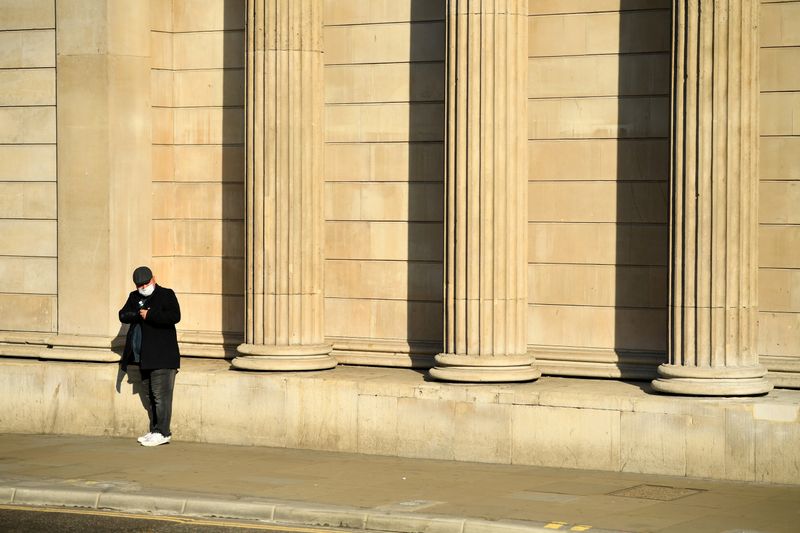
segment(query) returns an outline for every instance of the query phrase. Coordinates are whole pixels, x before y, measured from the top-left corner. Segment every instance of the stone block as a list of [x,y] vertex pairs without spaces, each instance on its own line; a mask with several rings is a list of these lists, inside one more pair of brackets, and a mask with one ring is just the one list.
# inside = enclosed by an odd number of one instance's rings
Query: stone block
[[398,397],[366,394],[358,394],[357,440],[357,453],[385,455],[396,455],[399,437],[398,432]]
[[244,111],[240,108],[176,108],[174,112],[174,142],[178,144],[240,144],[244,142]]
[[175,105],[174,90],[174,72],[171,70],[151,69],[151,105],[154,107],[172,107]]
[[244,182],[245,172],[245,159],[244,148],[240,146],[199,145],[195,146],[175,146],[174,151],[174,175],[176,181]]
[[759,267],[764,268],[800,268],[800,226],[762,225],[759,229]]
[[153,260],[153,270],[159,282],[181,293],[240,295],[244,294],[244,259],[232,257],[160,257]]
[[153,69],[163,69],[167,70],[172,69],[174,64],[173,57],[174,41],[172,33],[167,33],[163,31],[152,31],[150,36],[151,56],[151,65]]
[[331,382],[323,379],[321,373],[319,379],[288,380],[286,386],[286,402],[287,422],[285,427],[286,437],[286,445],[289,447],[336,451],[354,450],[357,446],[358,394],[356,383]]
[[760,180],[800,180],[800,137],[762,137],[760,155]]
[[514,464],[528,464],[566,468],[585,468],[605,470],[619,470],[621,466],[620,459],[620,413],[615,411],[520,405],[512,405],[512,438],[513,446],[511,460]]
[[55,257],[57,248],[56,233],[56,222],[51,220],[26,220],[0,219],[0,255],[46,257]]
[[324,19],[326,24],[333,25],[361,24],[395,22],[443,20],[445,15],[443,3],[412,0],[373,0],[366,4],[360,0],[324,0]]
[[153,145],[152,150],[152,178],[153,182],[169,182],[174,180],[175,168],[175,163],[174,159],[175,147],[171,145]]
[[333,26],[326,26],[323,31],[323,38],[325,45],[325,64],[384,63],[418,61],[444,61],[445,41],[445,30],[443,21],[432,22],[373,24]]
[[670,50],[671,34],[671,18],[669,9],[626,12],[588,13],[575,13],[568,17],[562,16],[541,16],[529,17],[529,55],[533,57],[546,56],[566,56],[596,54],[638,53],[649,52],[665,52]]
[[441,339],[441,320],[442,304],[438,302],[409,302],[402,300],[366,300],[338,298],[325,298],[325,336],[379,339],[396,339],[422,341],[435,341]]
[[442,261],[442,247],[443,231],[440,224],[394,222],[350,221],[328,221],[325,225],[325,258],[332,259],[397,260]]
[[330,105],[325,107],[325,142],[392,142],[415,141],[442,141],[444,133],[444,106],[439,103],[392,103],[388,104]]
[[528,104],[528,124],[529,138],[534,139],[613,138],[666,138],[669,133],[669,98],[662,96],[647,97],[591,98],[530,100]]
[[347,298],[442,301],[442,265],[438,263],[385,261],[327,260],[325,266],[325,297]]
[[[285,446],[287,439],[286,427],[289,414],[287,410],[287,380],[279,376],[265,376],[261,374],[246,374],[231,376],[226,373],[217,373],[209,376],[208,387],[226,390],[225,398],[212,401],[205,398],[202,404],[202,423],[200,429],[204,441],[231,444],[237,444],[246,439],[258,446]],[[249,406],[246,417],[232,415],[238,411],[243,404]],[[208,396],[203,387],[197,387],[199,394]],[[195,413],[188,416],[197,417]]]
[[150,26],[152,31],[165,32],[173,32],[173,27],[172,21],[173,17],[173,2],[164,2],[160,0],[150,0],[150,15],[151,19]]
[[24,182],[41,181],[56,181],[56,145],[2,145],[0,149],[0,181],[20,181]]
[[532,222],[588,222],[664,224],[668,223],[669,201],[669,186],[667,182],[626,183],[598,181],[560,182],[541,182],[535,181],[528,184],[528,220]]
[[453,441],[453,452],[455,460],[506,464],[510,464],[512,460],[512,411],[514,406],[508,404],[486,403],[479,401],[457,402],[455,406],[455,425]]
[[[107,13],[103,22],[108,36],[108,51],[110,55],[145,58],[150,59],[151,19],[150,10],[151,2],[146,0],[139,2],[133,2],[119,1],[105,2]],[[90,43],[88,53],[94,53]],[[79,0],[82,7],[86,0]],[[93,20],[88,24],[94,24]]]
[[[43,433],[68,434],[80,433],[87,435],[112,435],[112,428],[107,422],[114,419],[115,373],[98,371],[96,365],[86,369],[83,375],[74,370],[65,372],[58,364],[47,364],[44,370],[42,395],[49,400],[44,405]],[[75,409],[74,405],[91,406],[91,408]],[[81,364],[75,363],[65,363],[71,367]]]
[[762,47],[783,47],[800,45],[800,30],[796,22],[800,17],[800,6],[795,2],[763,2],[760,10],[761,18],[759,26],[760,34],[760,43]]
[[153,107],[151,113],[151,129],[152,141],[154,145],[171,145],[175,140],[174,136],[175,124],[174,109],[163,107]]
[[795,313],[800,312],[800,270],[792,269],[761,269],[759,273],[759,309],[763,312],[788,312]]
[[55,105],[55,69],[5,69],[0,71],[0,106],[51,105]]
[[759,192],[759,223],[764,224],[785,224],[800,225],[800,189],[800,181],[796,182],[787,181],[773,182],[764,181],[760,183]]
[[45,257],[18,257],[0,256],[0,277],[3,281],[5,292],[45,295],[44,294],[54,295],[57,291],[57,282],[56,259]]
[[666,225],[631,225],[566,223],[552,224],[531,223],[528,229],[528,261],[538,263],[616,264],[620,265],[667,266],[669,246],[669,234]]
[[327,183],[325,187],[325,220],[406,221],[404,220],[441,222],[443,215],[443,185],[439,183]]
[[669,141],[664,139],[569,139],[567,140],[533,140],[529,142],[529,180],[534,181],[578,180],[629,181],[641,180],[654,181],[667,181],[669,177]]
[[44,422],[44,406],[46,399],[41,393],[44,381],[45,363],[37,361],[33,362],[20,362],[4,358],[2,362],[3,370],[0,374],[0,391],[4,391],[3,398],[4,409],[0,410],[0,426],[5,433],[42,433],[45,427]]
[[755,481],[756,456],[757,452],[756,448],[755,421],[751,410],[744,407],[725,409],[725,462],[724,475],[726,479],[749,481]]
[[9,31],[0,32],[0,68],[11,68],[56,67],[55,30],[41,30]]
[[244,249],[244,225],[241,221],[229,220],[154,220],[153,225],[153,256],[185,256],[242,257]]
[[243,106],[245,102],[244,84],[245,82],[244,69],[236,68],[226,69],[175,71],[174,76],[174,83],[175,105],[181,107],[208,106]]
[[51,182],[35,182],[31,183],[19,182],[0,182],[0,211],[5,217],[17,219],[56,219],[56,184]]
[[197,331],[235,333],[241,334],[244,326],[244,300],[243,296],[206,294],[176,293],[182,312],[182,319],[178,326],[179,331]]
[[668,95],[670,91],[670,54],[663,52],[644,54],[595,56],[535,57],[530,59],[528,65],[528,90],[527,94],[529,98],[548,98],[614,96]]
[[529,0],[529,15],[567,14],[601,12],[628,10],[653,9],[669,9],[672,5],[670,0],[594,0],[590,3],[587,3],[583,0]]
[[797,445],[800,440],[800,426],[795,422],[756,420],[755,425],[755,435],[756,453],[755,460],[756,482],[795,484],[800,483],[800,450]]
[[13,331],[55,332],[57,328],[57,298],[53,295],[16,294],[4,293],[0,295],[0,330]]
[[672,415],[656,413],[624,412],[620,414],[620,469],[624,472],[651,473],[681,476],[686,475],[686,432],[691,420],[688,415]]
[[245,33],[240,30],[231,30],[229,31],[212,31],[179,33],[173,34],[173,68],[182,70],[199,69],[243,68],[245,59]]
[[[762,48],[760,52],[760,91],[795,91],[800,89],[800,70],[791,66],[800,64],[800,47],[787,47],[783,48]],[[800,10],[797,14],[800,18]]]
[[173,27],[175,32],[207,31],[222,30],[241,30],[245,29],[246,5],[245,0],[173,0],[172,5]]
[[406,398],[398,398],[397,402],[398,422],[398,438],[397,451],[400,456],[409,457],[420,457],[447,460],[455,459],[456,402],[449,400]]
[[800,314],[792,312],[761,312],[759,316],[759,335],[758,339],[759,353],[762,355],[783,356],[795,358],[800,354]]
[[0,6],[0,30],[18,30],[41,29],[51,29],[55,27],[55,15],[54,0],[6,0]]
[[760,118],[760,132],[762,136],[796,136],[800,135],[800,121],[794,112],[787,112],[788,109],[795,110],[800,109],[800,92],[777,92],[773,93],[761,93]]
[[56,137],[56,108],[51,106],[42,106],[40,107],[0,107],[0,143],[11,144],[18,144],[33,143],[40,144],[55,143]]
[[326,181],[369,181],[392,182],[427,181],[443,182],[444,168],[444,148],[442,143],[437,142],[413,143],[334,143],[325,145],[325,163]]
[[664,351],[666,347],[667,329],[667,318],[666,309],[636,309],[604,307],[555,305],[528,305],[528,344],[554,346],[569,346],[587,348],[608,348],[628,350]]
[[649,267],[602,265],[540,264],[531,264],[528,268],[528,302],[534,304],[549,304],[603,306],[663,308],[667,302],[668,284],[668,269],[664,267]]
[[340,65],[331,65],[325,68],[325,103],[375,103],[398,102],[444,101],[445,81],[444,63],[439,62],[431,63],[399,63]]
[[686,432],[686,476],[700,478],[709,478],[714,477],[714,472],[725,471],[725,444],[726,422],[724,413],[717,409],[713,416],[705,416],[697,414],[690,415]]
[[176,182],[154,184],[153,191],[153,219],[210,219],[241,220],[244,216],[244,195],[243,184],[199,183],[185,183]]

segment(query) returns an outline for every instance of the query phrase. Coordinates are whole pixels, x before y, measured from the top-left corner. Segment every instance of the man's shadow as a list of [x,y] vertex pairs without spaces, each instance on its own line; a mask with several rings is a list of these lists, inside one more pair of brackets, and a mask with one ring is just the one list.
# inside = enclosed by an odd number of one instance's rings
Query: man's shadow
[[[112,350],[120,356],[120,360],[115,388],[118,394],[123,394],[123,380],[127,379],[126,383],[131,386],[131,393],[137,395],[150,420],[152,420],[151,405],[148,392],[142,384],[142,378],[139,366],[135,364],[125,365],[122,358],[124,347],[124,342],[120,345],[115,346]],[[128,325],[122,324],[118,333],[118,337],[123,339],[127,336]]]

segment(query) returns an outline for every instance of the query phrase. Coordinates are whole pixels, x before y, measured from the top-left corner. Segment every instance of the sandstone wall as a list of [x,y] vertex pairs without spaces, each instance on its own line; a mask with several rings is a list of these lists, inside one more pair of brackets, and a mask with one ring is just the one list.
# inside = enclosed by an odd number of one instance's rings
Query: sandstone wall
[[800,118],[800,1],[779,1],[767,0],[762,3],[761,22],[761,130],[760,247],[760,324],[759,349],[763,362],[780,383],[786,383],[787,375],[781,372],[800,372]]
[[325,178],[326,223],[325,310],[326,334],[334,341],[339,357],[346,356],[352,361],[373,349],[396,353],[390,364],[409,364],[407,352],[434,354],[440,347],[442,332],[442,245],[444,97],[444,2],[394,1],[326,0],[324,17],[326,132]]
[[153,268],[160,282],[174,289],[185,312],[179,327],[186,354],[223,356],[220,344],[228,343],[227,354],[240,341],[244,323],[244,248],[244,112],[245,0],[175,0],[168,2],[152,0],[153,199]]
[[57,323],[56,216],[56,90],[55,9],[53,0],[6,0],[0,4],[0,277],[3,281],[0,291],[0,330],[32,332],[55,332]]
[[640,364],[654,366],[664,359],[667,335],[666,310],[668,279],[668,183],[671,1],[622,0],[587,2],[555,0],[530,3],[529,64],[529,125],[530,147],[529,184],[529,341],[541,352],[540,359],[614,360],[621,353],[634,352]]

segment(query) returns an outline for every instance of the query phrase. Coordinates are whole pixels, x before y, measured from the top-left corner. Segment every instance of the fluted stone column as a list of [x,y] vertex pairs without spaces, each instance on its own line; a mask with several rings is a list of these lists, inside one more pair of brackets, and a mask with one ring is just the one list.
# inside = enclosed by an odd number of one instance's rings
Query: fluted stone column
[[535,379],[541,375],[533,366],[534,358],[527,354],[526,329],[526,270],[527,178],[526,155],[527,124],[526,105],[527,71],[527,0],[511,0],[504,2],[483,2],[464,0],[449,0],[447,17],[447,128],[444,345],[445,352],[436,356],[436,365],[429,373],[437,379],[468,382],[523,381]]
[[248,4],[247,93],[247,227],[246,319],[245,343],[238,347],[239,356],[232,361],[235,368],[255,370],[310,370],[333,368],[337,362],[330,356],[331,346],[324,342],[323,319],[323,194],[322,153],[323,147],[322,0],[249,0]]
[[758,0],[674,0],[673,59],[670,318],[669,363],[659,366],[659,377],[652,385],[660,392],[697,395],[745,395],[767,393],[772,387],[764,378],[766,371],[758,362],[757,342],[758,116]]

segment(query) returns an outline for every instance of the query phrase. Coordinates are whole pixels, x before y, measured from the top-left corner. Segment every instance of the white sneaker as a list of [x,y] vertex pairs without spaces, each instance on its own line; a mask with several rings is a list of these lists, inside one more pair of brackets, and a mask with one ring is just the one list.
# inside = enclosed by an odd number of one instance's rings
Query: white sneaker
[[140,443],[144,442],[144,441],[150,439],[153,434],[152,432],[148,432],[148,433],[144,435],[137,438],[137,441]]
[[166,437],[159,433],[153,433],[149,438],[141,442],[142,446],[151,447],[158,446],[164,444],[170,443],[171,437],[166,435]]

